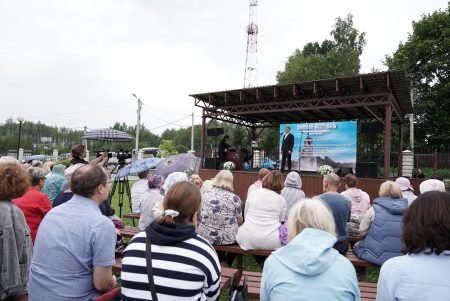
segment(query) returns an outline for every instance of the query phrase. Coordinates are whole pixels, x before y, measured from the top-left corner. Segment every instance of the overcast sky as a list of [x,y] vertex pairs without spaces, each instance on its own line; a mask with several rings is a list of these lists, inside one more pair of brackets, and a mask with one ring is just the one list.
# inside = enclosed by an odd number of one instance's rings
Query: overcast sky
[[[0,124],[10,117],[21,116],[30,121],[73,128],[102,128],[111,126],[117,121],[132,125],[136,123],[136,102],[131,93],[140,97],[144,103],[141,122],[156,133],[161,133],[171,121],[177,125],[190,125],[191,119],[185,117],[192,112],[199,116],[201,111],[193,106],[194,100],[188,94],[242,88],[244,80],[245,58],[249,9],[247,0],[88,0],[37,0],[33,1],[13,0],[0,0]],[[303,1],[297,0],[260,0],[257,8],[258,38],[258,85],[274,84],[277,71],[282,70],[288,56],[308,42],[321,41],[328,38],[336,17],[352,13],[356,29],[366,32],[367,45],[361,57],[361,73],[368,73],[373,66],[385,71],[382,61],[385,55],[395,51],[400,41],[405,41],[412,30],[412,20],[419,20],[422,14],[446,8],[448,0],[366,0],[344,1],[326,0]],[[196,123],[200,123],[200,118],[196,117]]]

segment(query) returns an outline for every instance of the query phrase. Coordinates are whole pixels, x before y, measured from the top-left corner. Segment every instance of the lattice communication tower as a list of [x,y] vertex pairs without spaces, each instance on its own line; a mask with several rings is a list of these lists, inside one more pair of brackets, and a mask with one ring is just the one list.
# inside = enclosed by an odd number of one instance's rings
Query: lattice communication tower
[[257,8],[258,0],[249,0],[249,24],[247,27],[247,40],[246,57],[245,70],[244,83],[244,87],[249,87],[256,86],[258,77],[257,68],[257,36],[258,32],[257,17]]

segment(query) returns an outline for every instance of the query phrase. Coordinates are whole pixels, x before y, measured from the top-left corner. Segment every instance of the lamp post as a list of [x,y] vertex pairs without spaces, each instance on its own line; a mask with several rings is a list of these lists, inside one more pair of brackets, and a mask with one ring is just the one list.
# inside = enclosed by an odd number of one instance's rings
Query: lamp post
[[136,96],[137,95],[133,93],[132,96],[136,98],[138,103],[137,116],[136,136],[135,153],[135,160],[137,160],[138,159],[139,143],[140,122],[140,118],[141,108],[142,102],[140,98]]
[[19,129],[18,140],[17,151],[16,158],[19,159],[20,140],[21,138],[21,129],[22,123],[24,120],[24,118],[20,116],[19,116],[16,118],[19,123]]

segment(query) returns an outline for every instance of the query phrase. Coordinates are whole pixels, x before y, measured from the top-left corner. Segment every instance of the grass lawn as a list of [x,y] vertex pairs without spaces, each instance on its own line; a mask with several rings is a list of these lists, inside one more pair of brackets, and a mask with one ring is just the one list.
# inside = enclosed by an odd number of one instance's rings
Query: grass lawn
[[[251,255],[244,255],[243,262],[243,267],[245,271],[261,272],[262,270],[256,262]],[[369,282],[376,283],[378,280],[379,268],[367,268],[366,273],[366,281]],[[122,211],[122,215],[131,212],[130,205],[128,201],[128,198],[125,193],[124,197]],[[118,207],[119,200],[119,196],[116,188],[116,192],[113,197],[112,206],[115,210],[117,216],[119,213],[119,205]],[[123,219],[124,224],[129,226],[133,226],[132,220],[127,218]],[[220,300],[224,301],[227,300],[228,294],[228,289],[221,296]],[[134,181],[129,181],[130,189]],[[137,219],[135,222],[137,227]]]

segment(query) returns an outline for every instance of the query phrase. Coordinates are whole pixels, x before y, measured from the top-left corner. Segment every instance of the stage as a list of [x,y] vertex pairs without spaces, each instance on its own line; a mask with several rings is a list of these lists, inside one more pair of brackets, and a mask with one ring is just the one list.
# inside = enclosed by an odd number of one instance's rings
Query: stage
[[[234,176],[234,191],[244,202],[246,198],[248,187],[258,179],[258,171],[232,171]],[[304,174],[301,173],[302,185],[302,189],[307,197],[312,197],[322,193],[322,181],[323,177],[318,175]],[[378,191],[380,186],[386,179],[358,178],[358,183],[357,187],[368,193],[372,202],[378,196]],[[200,177],[204,180],[212,179],[220,171],[215,169],[201,169],[199,172]],[[416,195],[419,195],[419,185],[425,179],[410,179],[411,184],[414,188]],[[344,189],[343,185],[339,191],[345,190]],[[286,177],[287,173],[284,174]]]

